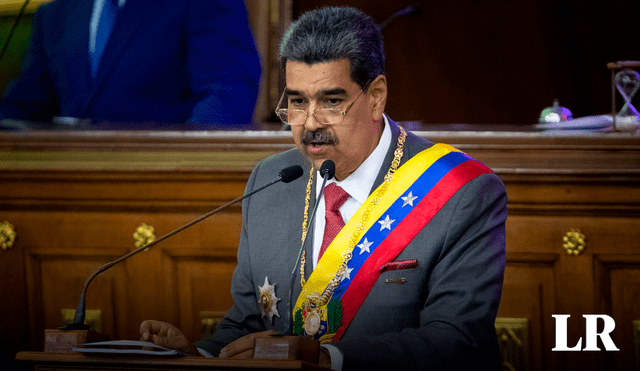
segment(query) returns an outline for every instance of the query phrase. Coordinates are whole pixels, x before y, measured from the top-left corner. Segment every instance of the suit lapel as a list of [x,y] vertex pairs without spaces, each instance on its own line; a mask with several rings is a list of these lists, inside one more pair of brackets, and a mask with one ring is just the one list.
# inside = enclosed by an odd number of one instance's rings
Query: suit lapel
[[65,11],[68,15],[65,19],[64,32],[64,42],[66,65],[68,73],[66,77],[69,92],[74,92],[67,98],[70,100],[69,111],[73,115],[84,111],[85,104],[87,95],[91,87],[90,67],[89,56],[89,27],[91,14],[93,6],[93,0],[80,0],[76,2],[69,2]]
[[[400,129],[398,125],[387,116],[388,122],[389,122],[392,134],[392,143],[386,155],[382,166],[372,188],[369,193],[370,194],[379,186],[384,182],[384,178],[390,167],[392,162],[400,133]],[[430,141],[425,141],[431,144],[425,147],[425,142],[418,139],[417,143],[416,138],[412,133],[407,132],[407,137],[404,144],[403,151],[403,155],[400,162],[400,167],[411,158],[424,149],[433,145]]]
[[[396,148],[398,138],[400,134],[400,130],[396,123],[388,117],[387,118],[390,126],[392,137],[390,146],[384,159],[383,163],[374,183],[369,193],[370,194],[383,183],[385,176],[389,169],[392,163],[394,156],[394,152]],[[401,164],[405,162],[407,157],[406,154],[406,149],[401,160]]]
[[[289,221],[292,235],[296,236],[296,241],[290,249],[291,262],[288,265],[292,270],[296,263],[300,249],[302,230],[302,219],[306,195],[306,186],[308,182],[311,165],[305,159],[303,165],[303,175],[298,182],[300,185],[290,193],[288,209],[297,211],[295,213],[287,213],[292,216]],[[313,222],[307,233],[307,237],[303,249],[305,256],[305,279],[312,273],[313,235]],[[294,284],[293,301],[297,298],[301,291],[300,278],[300,268],[301,262],[298,261],[295,273],[296,276]],[[314,181],[311,187],[311,192],[309,204],[309,219],[311,216],[312,210],[315,204],[315,192],[316,180],[314,175]]]
[[[300,282],[300,261],[296,262],[300,252],[302,227],[302,214],[304,210],[304,202],[306,194],[306,187],[308,180],[308,176],[310,169],[310,164],[306,161],[300,164],[303,168],[303,176],[289,185],[285,201],[281,210],[291,210],[295,212],[282,212],[282,215],[289,215],[289,217],[284,223],[287,227],[286,234],[292,236],[288,240],[292,242],[288,244],[286,258],[286,262],[282,262],[280,276],[288,278],[282,281],[280,287],[288,289],[280,291],[281,306],[279,306],[281,320],[286,321],[286,319],[293,320],[285,314],[288,313],[290,315],[296,300],[300,294],[302,289]],[[310,257],[312,256],[313,229],[308,230],[309,235],[303,247],[306,256],[305,271],[305,278],[308,278],[312,270]],[[313,207],[315,200],[314,192],[312,192],[310,201],[310,210]],[[288,290],[292,282],[293,286],[290,302]],[[312,185],[312,191],[315,189],[315,179]],[[294,268],[294,277],[290,274]],[[288,326],[284,324],[285,330]]]
[[[313,270],[313,253],[314,255],[313,246],[313,240],[315,223],[311,223],[307,232],[308,236],[304,246],[306,253],[305,278],[308,278],[311,274]],[[311,218],[311,214],[316,203],[317,202],[316,197],[317,177],[317,172],[314,176],[314,180],[311,189],[311,193],[309,209],[309,218]],[[307,169],[308,174],[309,169]]]
[[98,68],[95,79],[92,81],[91,88],[84,107],[86,109],[93,100],[98,91],[109,75],[112,68],[118,61],[123,50],[135,33],[140,27],[142,23],[147,17],[151,6],[157,6],[156,1],[148,0],[127,0],[124,6],[119,10],[113,30],[109,38],[100,62]]

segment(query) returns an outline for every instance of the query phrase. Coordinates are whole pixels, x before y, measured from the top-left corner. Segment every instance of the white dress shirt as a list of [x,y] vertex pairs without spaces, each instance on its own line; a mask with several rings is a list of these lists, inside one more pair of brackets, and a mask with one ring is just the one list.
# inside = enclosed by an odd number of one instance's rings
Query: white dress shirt
[[[345,223],[353,216],[366,200],[384,161],[386,155],[391,144],[391,130],[385,115],[384,118],[384,128],[379,142],[375,149],[357,169],[345,179],[339,182],[334,178],[328,181],[327,184],[334,183],[342,188],[349,194],[349,198],[345,202],[339,209]],[[320,198],[314,222],[313,241],[313,267],[316,267],[319,253],[323,239],[325,224],[325,205],[324,198]],[[320,196],[320,192],[322,184],[322,178],[318,171],[316,174],[318,180],[316,183],[316,200]]]
[[[95,52],[96,44],[96,36],[98,25],[104,4],[105,0],[94,0],[90,22],[90,28],[89,49],[90,53]],[[127,0],[118,0],[118,9],[121,9],[123,7]]]

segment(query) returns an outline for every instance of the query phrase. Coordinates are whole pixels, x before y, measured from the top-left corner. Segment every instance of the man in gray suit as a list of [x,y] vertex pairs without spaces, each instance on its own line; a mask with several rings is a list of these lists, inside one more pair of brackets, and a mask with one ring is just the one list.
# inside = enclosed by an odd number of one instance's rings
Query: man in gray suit
[[[279,183],[244,200],[238,263],[231,286],[234,303],[214,334],[192,345],[178,329],[163,322],[145,321],[140,328],[141,338],[165,346],[203,354],[229,358],[250,357],[255,338],[272,336],[273,332],[289,332],[318,339],[323,345],[319,363],[334,369],[463,369],[500,369],[499,354],[494,324],[501,294],[505,262],[506,191],[500,179],[484,165],[449,146],[430,142],[405,131],[384,114],[387,93],[382,38],[378,27],[371,18],[353,8],[324,8],[307,13],[291,25],[281,43],[280,52],[287,85],[276,113],[290,126],[297,148],[265,159],[254,170],[247,185],[247,192],[272,179],[284,167],[299,164],[306,175],[288,184]],[[335,162],[335,174],[321,194],[322,177],[318,170],[327,159]],[[308,222],[314,203],[320,203],[314,221]],[[292,280],[292,270],[299,272]]]

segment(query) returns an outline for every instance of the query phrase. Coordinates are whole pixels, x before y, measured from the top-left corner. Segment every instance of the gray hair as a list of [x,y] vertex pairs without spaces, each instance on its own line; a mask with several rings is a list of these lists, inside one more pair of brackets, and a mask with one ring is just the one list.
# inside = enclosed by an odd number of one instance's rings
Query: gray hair
[[288,60],[310,64],[348,59],[351,67],[351,79],[362,87],[370,80],[374,79],[379,75],[384,75],[384,47],[380,28],[371,17],[354,8],[348,7],[327,7],[307,12],[294,21],[284,34],[280,44],[279,55],[281,65],[284,71]]

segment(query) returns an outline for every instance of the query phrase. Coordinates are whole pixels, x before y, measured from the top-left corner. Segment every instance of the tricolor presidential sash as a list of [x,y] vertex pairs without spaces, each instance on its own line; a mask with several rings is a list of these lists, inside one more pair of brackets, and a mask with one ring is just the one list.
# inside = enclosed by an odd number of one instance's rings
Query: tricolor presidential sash
[[398,169],[382,195],[378,191],[384,184],[371,194],[362,206],[343,228],[327,249],[303,287],[293,310],[293,325],[295,333],[327,342],[340,339],[380,275],[380,268],[397,257],[400,253],[460,188],[481,174],[492,172],[488,167],[447,144],[435,144],[412,158]]

